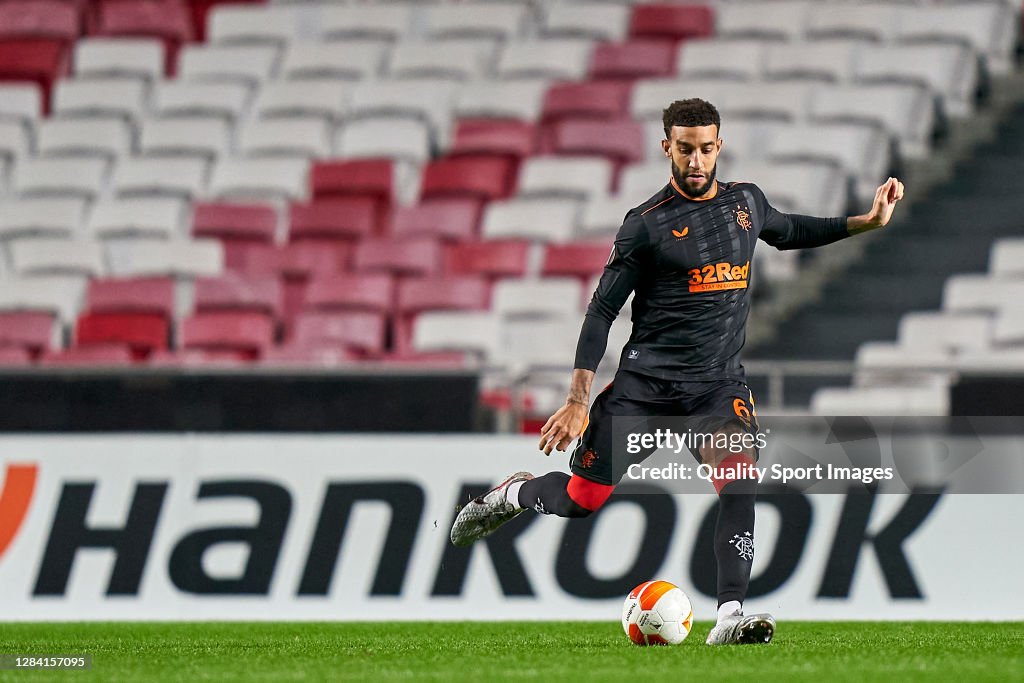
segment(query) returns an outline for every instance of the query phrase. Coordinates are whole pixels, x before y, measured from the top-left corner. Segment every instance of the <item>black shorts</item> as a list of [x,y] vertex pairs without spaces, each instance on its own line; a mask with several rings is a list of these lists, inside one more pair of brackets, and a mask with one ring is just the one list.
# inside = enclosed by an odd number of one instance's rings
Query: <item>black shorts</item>
[[[687,428],[703,432],[713,432],[732,424],[749,433],[757,433],[757,423],[752,393],[744,382],[735,380],[689,382],[661,379],[619,369],[614,381],[599,394],[590,408],[588,424],[572,455],[570,471],[586,479],[607,485],[614,485],[622,478],[631,464],[641,462],[653,453],[655,449],[647,449],[631,456],[626,453],[624,443],[614,444],[615,438],[622,439],[626,433],[650,432],[667,422],[656,418],[689,418]],[[680,423],[674,419],[671,424],[677,431]],[[691,451],[699,463],[700,455]],[[613,418],[628,418],[616,422]]]

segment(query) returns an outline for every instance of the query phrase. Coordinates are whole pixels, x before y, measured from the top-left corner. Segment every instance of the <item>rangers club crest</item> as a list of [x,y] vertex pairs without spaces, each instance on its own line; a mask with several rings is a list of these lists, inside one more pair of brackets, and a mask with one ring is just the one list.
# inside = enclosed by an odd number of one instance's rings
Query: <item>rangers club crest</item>
[[734,546],[738,553],[739,557],[745,560],[752,560],[754,551],[752,535],[750,531],[746,531],[743,535],[735,534],[729,544]]
[[749,230],[752,226],[749,209],[747,207],[737,204],[737,205],[733,212],[738,225],[744,230]]

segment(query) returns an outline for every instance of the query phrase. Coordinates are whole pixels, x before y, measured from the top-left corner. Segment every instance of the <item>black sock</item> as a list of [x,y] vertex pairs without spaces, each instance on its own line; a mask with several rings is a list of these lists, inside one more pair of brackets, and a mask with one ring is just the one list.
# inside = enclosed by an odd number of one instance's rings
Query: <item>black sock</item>
[[561,517],[586,517],[592,512],[584,508],[570,498],[567,491],[567,485],[570,479],[569,475],[563,472],[551,472],[523,483],[519,491],[519,505],[526,508],[531,508],[540,513],[555,515]]
[[754,551],[753,539],[756,480],[742,479],[731,482],[723,487],[719,495],[719,509],[715,532],[715,553],[717,565],[718,606],[733,600],[743,602],[747,592]]

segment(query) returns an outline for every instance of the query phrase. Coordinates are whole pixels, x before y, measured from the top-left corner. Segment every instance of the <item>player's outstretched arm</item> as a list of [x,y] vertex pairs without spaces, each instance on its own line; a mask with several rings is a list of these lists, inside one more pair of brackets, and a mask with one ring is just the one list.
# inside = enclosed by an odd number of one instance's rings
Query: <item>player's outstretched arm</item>
[[539,447],[547,456],[556,448],[563,452],[584,431],[587,420],[590,390],[595,373],[590,370],[578,368],[573,371],[571,387],[564,406],[554,413],[542,427]]
[[847,221],[847,229],[851,236],[883,227],[889,222],[893,213],[896,203],[903,199],[904,193],[904,184],[894,177],[890,177],[886,182],[878,187],[870,212],[864,215],[849,217]]

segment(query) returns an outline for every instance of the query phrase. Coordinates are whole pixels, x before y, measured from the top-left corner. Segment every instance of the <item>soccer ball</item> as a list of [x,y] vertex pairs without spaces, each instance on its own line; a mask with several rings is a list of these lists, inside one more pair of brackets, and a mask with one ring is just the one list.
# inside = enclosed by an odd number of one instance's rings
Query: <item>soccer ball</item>
[[622,612],[622,626],[628,637],[637,645],[673,645],[681,643],[687,636],[693,624],[693,613],[689,599],[682,590],[673,584],[665,581],[656,580],[643,583],[632,590],[625,600]]

